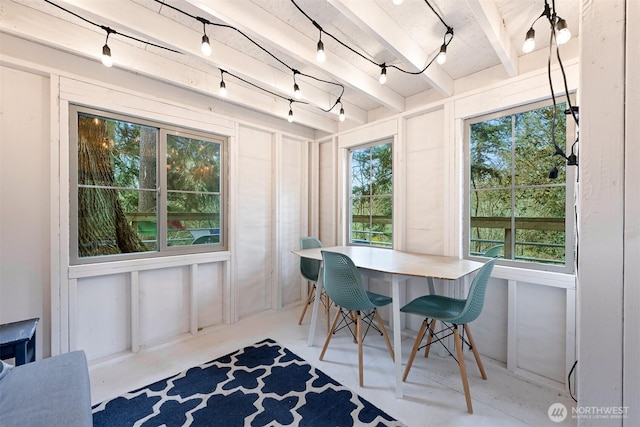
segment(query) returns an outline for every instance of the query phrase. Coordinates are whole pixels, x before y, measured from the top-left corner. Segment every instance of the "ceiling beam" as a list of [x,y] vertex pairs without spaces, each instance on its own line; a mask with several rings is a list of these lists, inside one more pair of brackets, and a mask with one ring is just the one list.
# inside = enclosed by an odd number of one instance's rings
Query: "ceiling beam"
[[[144,39],[149,39],[158,44],[178,50],[196,58],[201,62],[210,64],[218,68],[212,71],[219,79],[219,69],[223,69],[251,82],[255,82],[259,86],[289,98],[293,98],[293,74],[272,67],[211,38],[210,43],[214,54],[210,57],[202,56],[199,45],[202,33],[191,29],[160,14],[132,2],[120,1],[116,9],[108,2],[97,2],[93,0],[60,0],[76,12],[92,15],[92,20],[103,23],[107,21],[124,32],[138,36]],[[336,95],[324,91],[313,85],[300,83],[303,88],[304,100],[313,105],[306,106],[297,102],[297,109],[314,109],[314,105],[327,111],[336,100]],[[367,119],[367,111],[343,100],[347,116],[357,124],[364,124]],[[337,121],[340,108],[336,107],[332,111],[325,114]],[[232,86],[233,78],[227,80],[230,95],[236,86]],[[256,108],[250,102],[248,108]],[[142,15],[146,19],[139,19]]]
[[[273,116],[285,121],[289,110],[289,103],[272,95],[241,86],[234,87],[226,98],[221,98],[217,92],[218,79],[211,77],[210,71],[204,70],[184,55],[174,54],[176,58],[172,59],[167,55],[159,55],[156,48],[142,49],[134,45],[138,43],[113,36],[108,39],[114,59],[114,67],[137,73],[175,86],[184,88]],[[100,62],[101,48],[105,40],[105,33],[96,27],[97,31],[87,27],[85,23],[76,24],[31,7],[10,1],[3,3],[0,24],[1,31]],[[293,106],[295,123],[329,133],[335,133],[338,129],[338,122],[324,113],[319,114],[300,108],[299,104]],[[38,8],[51,6],[43,2],[36,4]],[[76,19],[70,14],[71,19]]]
[[466,0],[473,13],[504,67],[510,77],[518,75],[518,57],[517,52],[512,43],[504,22],[494,2],[487,0]]
[[[429,54],[424,52],[408,34],[389,17],[387,13],[374,2],[366,2],[359,0],[329,0],[329,3],[379,42],[411,68],[413,72],[421,70],[433,59]],[[420,74],[421,78],[442,95],[446,97],[453,95],[453,79],[435,62]],[[439,43],[434,49],[433,57],[437,53],[440,46]],[[446,30],[443,28],[443,35]]]
[[[327,59],[323,64],[317,64],[315,57],[315,47],[318,40],[288,25],[273,15],[251,2],[245,1],[185,0],[208,14],[240,29],[263,43],[277,45],[279,50],[294,58],[315,68],[319,68],[338,79],[344,84],[396,112],[404,111],[405,102],[403,97],[386,86],[379,84],[378,80],[365,73],[347,61],[329,51],[326,53]],[[309,34],[317,35],[317,30],[309,22]]]

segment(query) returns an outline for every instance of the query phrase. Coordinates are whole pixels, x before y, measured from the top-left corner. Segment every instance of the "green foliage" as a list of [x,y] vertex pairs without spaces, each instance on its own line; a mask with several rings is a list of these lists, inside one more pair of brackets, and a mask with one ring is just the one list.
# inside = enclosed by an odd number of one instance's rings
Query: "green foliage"
[[351,240],[355,242],[366,243],[383,246],[392,246],[393,177],[392,162],[392,142],[351,151],[351,206],[352,212],[351,225],[352,233]]
[[[559,167],[560,172],[557,180],[550,180],[547,175],[554,164],[554,142],[563,148],[566,144],[566,128],[563,104],[556,106],[557,120],[553,127],[553,107],[545,107],[483,121],[470,126],[470,212],[472,217],[503,218],[564,218],[566,201],[566,177],[564,168]],[[534,229],[515,229],[516,252],[512,257],[535,260],[564,261],[564,252],[565,232],[545,229],[551,226],[543,224]],[[506,228],[472,227],[470,252],[481,253],[498,242],[505,242],[509,248],[511,243],[505,240],[510,235]]]

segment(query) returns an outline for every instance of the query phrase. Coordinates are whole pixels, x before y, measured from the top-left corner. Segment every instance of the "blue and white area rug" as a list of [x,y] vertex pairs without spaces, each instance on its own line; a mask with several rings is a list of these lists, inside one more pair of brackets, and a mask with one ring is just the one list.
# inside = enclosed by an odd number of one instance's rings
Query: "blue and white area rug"
[[333,426],[402,426],[402,424],[271,339],[260,342],[111,400],[100,403],[93,408],[94,427],[109,426],[117,427],[132,426],[304,426],[324,427]]

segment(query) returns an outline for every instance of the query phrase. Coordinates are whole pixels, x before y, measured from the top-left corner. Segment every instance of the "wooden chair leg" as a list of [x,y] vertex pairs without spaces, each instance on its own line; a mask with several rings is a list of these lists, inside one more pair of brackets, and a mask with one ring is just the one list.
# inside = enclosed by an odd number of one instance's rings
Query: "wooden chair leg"
[[471,400],[469,386],[467,377],[462,348],[462,344],[461,339],[459,335],[457,325],[453,325],[454,329],[453,331],[454,335],[454,339],[457,353],[459,366],[467,405],[468,412],[473,413],[472,403]]
[[486,373],[476,347],[476,345],[469,328],[468,324],[464,324],[464,329],[471,347],[473,353],[482,377],[485,381],[487,378]]
[[381,317],[377,309],[374,309],[374,313],[378,323],[380,329],[383,335],[390,355],[393,361],[394,359],[395,362],[394,352],[392,347],[387,333],[385,328]]
[[427,344],[425,348],[425,353],[424,357],[427,358],[429,354],[431,346],[433,335],[434,337],[434,332],[436,324],[436,320],[432,319],[430,323],[429,330],[429,334],[427,340]]
[[403,376],[402,380],[405,382],[420,345],[424,333],[427,327],[427,318],[422,323],[421,327],[418,333],[411,353],[408,360]]
[[358,347],[358,353],[359,375],[359,381],[360,387],[363,387],[363,351],[362,328],[362,324],[361,313],[358,311],[356,315],[356,332]]
[[323,360],[323,358],[329,343],[340,317],[341,309],[342,308],[338,307],[338,310],[331,326],[331,327],[328,332],[322,351],[320,355],[319,360]]
[[305,303],[300,317],[298,323],[300,326],[304,318],[308,307],[315,292],[315,285],[312,285],[309,290],[307,298]]
[[327,330],[329,330],[330,324],[330,306],[331,302],[328,295],[327,295],[325,291],[323,294],[325,299],[325,313],[327,326]]

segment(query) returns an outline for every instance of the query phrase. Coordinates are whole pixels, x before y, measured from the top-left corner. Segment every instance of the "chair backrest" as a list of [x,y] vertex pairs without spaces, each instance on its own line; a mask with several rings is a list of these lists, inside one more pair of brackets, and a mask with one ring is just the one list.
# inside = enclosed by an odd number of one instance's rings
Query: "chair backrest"
[[494,246],[486,250],[483,255],[486,257],[490,258],[494,258],[502,256],[501,253],[503,252],[504,246],[503,244],[499,244]]
[[322,250],[323,262],[323,285],[330,299],[337,305],[349,310],[371,310],[376,307],[370,300],[364,287],[359,271],[351,259],[347,255]]
[[483,308],[487,284],[492,272],[496,259],[492,259],[483,265],[474,278],[469,291],[466,302],[461,314],[454,323],[459,324],[465,324],[474,321],[480,314]]
[[[300,258],[300,271],[303,277],[307,280],[313,282],[317,282],[321,261],[313,259],[307,258]],[[312,237],[303,237],[300,241],[300,245],[301,249],[319,248],[323,246],[319,239]]]

